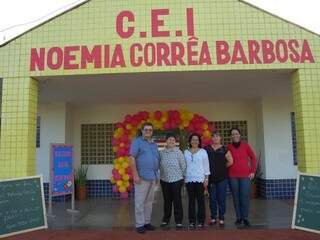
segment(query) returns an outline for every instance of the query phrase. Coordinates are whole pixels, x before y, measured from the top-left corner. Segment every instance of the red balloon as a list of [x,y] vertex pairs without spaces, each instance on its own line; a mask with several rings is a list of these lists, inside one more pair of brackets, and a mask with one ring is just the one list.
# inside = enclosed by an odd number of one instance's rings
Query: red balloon
[[180,112],[176,110],[174,110],[173,113],[174,118],[180,118]]
[[119,140],[115,138],[112,138],[112,145],[115,146],[119,144]]
[[137,126],[139,123],[139,121],[135,119],[132,119],[131,123],[133,126]]
[[142,112],[143,116],[143,120],[147,120],[149,116],[149,113],[146,111],[144,111]]
[[188,132],[194,132],[195,129],[194,128],[193,124],[191,124],[186,128]]
[[162,116],[162,115],[161,111],[156,111],[154,114],[154,116],[156,120],[160,120]]
[[163,124],[163,128],[166,130],[169,130],[170,128],[171,127],[169,122],[167,122]]
[[128,143],[129,139],[128,135],[124,135],[120,138],[121,140],[121,142],[126,143],[124,144]]
[[195,133],[199,134],[197,135],[202,135],[202,130],[200,129],[196,130]]
[[195,130],[202,130],[202,124],[198,122],[198,123],[195,124]]
[[177,128],[177,124],[175,122],[171,122],[170,125],[171,129],[176,129]]
[[125,126],[121,125],[123,124],[119,122],[115,124],[117,125],[114,127],[119,128],[123,128]]
[[128,175],[131,176],[132,176],[132,171],[130,167],[127,167],[129,168],[125,168],[127,169],[125,170]]

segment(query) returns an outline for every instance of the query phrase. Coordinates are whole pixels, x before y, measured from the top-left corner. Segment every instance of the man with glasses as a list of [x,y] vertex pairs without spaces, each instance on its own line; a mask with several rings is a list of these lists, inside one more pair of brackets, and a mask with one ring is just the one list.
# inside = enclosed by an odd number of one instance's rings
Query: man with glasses
[[143,136],[135,138],[132,142],[130,149],[130,165],[133,173],[133,177],[135,185],[135,223],[136,231],[141,234],[147,231],[151,231],[155,230],[155,227],[151,225],[151,218],[152,208],[154,197],[154,193],[155,187],[159,178],[159,157],[158,148],[156,143],[152,141],[153,131],[153,126],[150,122],[145,122],[142,126],[141,130]]

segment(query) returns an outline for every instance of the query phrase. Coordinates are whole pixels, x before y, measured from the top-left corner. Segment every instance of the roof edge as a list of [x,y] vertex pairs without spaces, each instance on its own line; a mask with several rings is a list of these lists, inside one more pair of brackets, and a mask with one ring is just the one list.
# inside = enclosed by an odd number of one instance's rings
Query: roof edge
[[67,13],[74,10],[75,9],[85,4],[86,4],[92,0],[84,0],[84,1],[77,4],[56,15],[51,17],[44,21],[23,32],[19,34],[11,39],[1,44],[0,43],[0,48],[5,46],[18,38],[28,33],[45,24]]
[[277,15],[270,12],[257,6],[245,1],[246,0],[237,0],[240,2],[249,6],[265,13],[272,16],[277,18],[288,23],[300,28],[312,34],[318,36],[316,37],[320,37],[320,34],[319,34],[300,25],[296,23],[290,21]]
[[[78,4],[77,4],[70,8],[50,18],[45,21],[38,24],[31,28],[26,31],[19,34],[13,38],[2,44],[0,44],[0,48],[5,46],[18,38],[26,34],[43,25],[67,13],[91,1],[92,0],[84,0],[84,1]],[[265,13],[269,15],[277,18],[283,21],[293,25],[310,33],[320,38],[320,34],[319,34],[300,25],[285,19],[279,16],[268,11],[250,3],[245,1],[246,0],[237,0],[240,2],[249,6]]]

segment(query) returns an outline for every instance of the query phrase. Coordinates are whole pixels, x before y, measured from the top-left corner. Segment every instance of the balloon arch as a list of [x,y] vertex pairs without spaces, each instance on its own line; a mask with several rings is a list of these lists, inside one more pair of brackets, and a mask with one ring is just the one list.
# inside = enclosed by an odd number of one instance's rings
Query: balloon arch
[[111,182],[113,183],[113,192],[119,192],[121,198],[128,198],[128,193],[133,187],[132,179],[133,181],[132,172],[129,163],[129,150],[131,141],[137,136],[137,132],[141,127],[144,122],[149,122],[153,124],[155,130],[166,130],[183,129],[190,133],[196,133],[202,136],[202,145],[207,145],[211,143],[211,133],[214,129],[214,126],[204,117],[186,110],[171,110],[167,111],[157,111],[151,112],[145,111],[141,111],[133,115],[126,115],[123,121],[116,124],[116,128],[113,135],[112,142],[113,150],[117,159],[114,160],[114,166],[112,172]]

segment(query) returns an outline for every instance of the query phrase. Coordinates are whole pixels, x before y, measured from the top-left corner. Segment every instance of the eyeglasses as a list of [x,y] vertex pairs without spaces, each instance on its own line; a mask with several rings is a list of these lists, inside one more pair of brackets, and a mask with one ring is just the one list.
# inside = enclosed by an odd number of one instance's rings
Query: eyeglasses
[[152,129],[143,129],[143,131],[148,132],[152,132],[154,130]]

